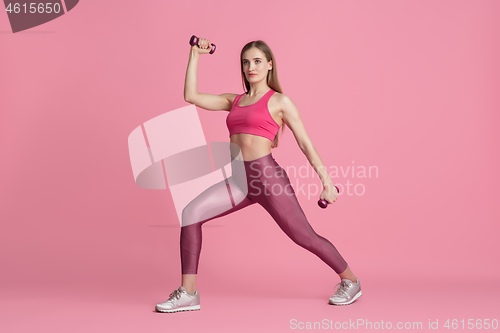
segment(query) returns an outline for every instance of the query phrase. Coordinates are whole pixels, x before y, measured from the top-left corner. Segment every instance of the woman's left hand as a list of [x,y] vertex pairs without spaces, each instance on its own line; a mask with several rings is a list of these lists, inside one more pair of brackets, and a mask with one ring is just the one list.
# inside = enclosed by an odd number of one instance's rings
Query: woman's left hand
[[320,200],[323,199],[324,199],[330,204],[336,201],[338,197],[339,194],[336,188],[333,183],[329,184],[324,185],[324,188],[321,194],[320,195]]

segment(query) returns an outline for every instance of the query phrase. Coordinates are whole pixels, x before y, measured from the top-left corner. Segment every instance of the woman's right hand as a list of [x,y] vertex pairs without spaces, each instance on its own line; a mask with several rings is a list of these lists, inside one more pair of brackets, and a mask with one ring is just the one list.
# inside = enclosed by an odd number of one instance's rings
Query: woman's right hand
[[193,45],[191,48],[191,49],[199,53],[197,54],[207,54],[211,51],[212,47],[212,46],[209,40],[206,39],[198,38],[198,45]]

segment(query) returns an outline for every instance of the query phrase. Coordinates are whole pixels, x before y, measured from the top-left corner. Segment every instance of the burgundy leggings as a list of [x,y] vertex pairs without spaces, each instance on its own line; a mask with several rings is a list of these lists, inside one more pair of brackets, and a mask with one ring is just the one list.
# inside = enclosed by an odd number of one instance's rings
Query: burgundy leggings
[[285,170],[275,161],[271,153],[252,161],[240,161],[240,167],[232,167],[232,176],[211,186],[190,202],[183,211],[180,244],[182,274],[197,274],[202,242],[202,224],[216,218],[224,216],[248,206],[257,203],[267,210],[283,231],[297,244],[315,254],[328,265],[338,274],[342,273],[348,265],[339,252],[331,242],[314,231],[300,206]]

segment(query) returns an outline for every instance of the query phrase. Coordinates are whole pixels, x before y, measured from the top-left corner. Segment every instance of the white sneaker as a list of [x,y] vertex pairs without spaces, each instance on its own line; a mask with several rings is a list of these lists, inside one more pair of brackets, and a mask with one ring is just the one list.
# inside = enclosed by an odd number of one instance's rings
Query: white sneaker
[[359,279],[357,277],[357,282],[355,283],[348,279],[343,279],[336,285],[340,285],[333,296],[329,300],[329,304],[336,305],[347,305],[353,302],[362,295],[360,283]]
[[162,303],[158,303],[154,309],[158,312],[174,312],[181,311],[200,310],[200,296],[198,290],[193,294],[187,292],[183,286],[181,286],[176,290],[175,290],[169,295],[169,299]]

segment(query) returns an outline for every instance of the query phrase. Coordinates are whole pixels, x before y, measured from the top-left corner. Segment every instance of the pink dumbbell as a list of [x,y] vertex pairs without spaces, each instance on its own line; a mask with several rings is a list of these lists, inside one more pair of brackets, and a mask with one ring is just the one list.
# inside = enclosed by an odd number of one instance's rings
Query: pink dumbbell
[[[318,201],[318,205],[322,208],[327,208],[328,204],[328,203],[325,199],[321,199]],[[339,192],[339,190],[337,186],[334,187],[338,190],[336,191]]]
[[[198,42],[199,40],[197,36],[193,35],[190,40],[189,43],[191,46],[196,45],[198,45]],[[214,53],[216,48],[215,44],[211,43],[212,47],[209,53],[209,54],[213,54]]]

